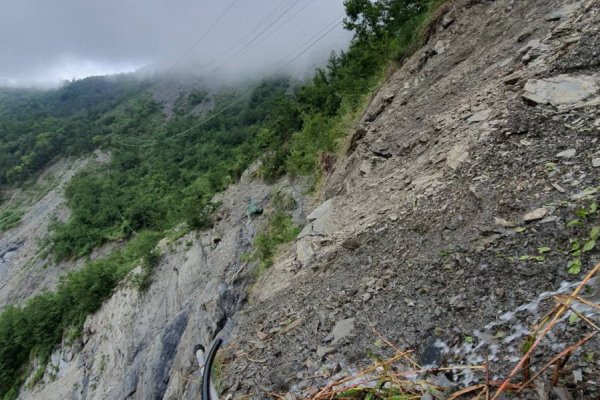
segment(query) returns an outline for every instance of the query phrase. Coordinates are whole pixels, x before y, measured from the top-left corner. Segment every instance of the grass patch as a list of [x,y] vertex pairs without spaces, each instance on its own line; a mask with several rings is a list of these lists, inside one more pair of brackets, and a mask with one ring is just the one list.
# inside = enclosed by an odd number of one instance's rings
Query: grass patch
[[12,208],[0,211],[0,232],[4,232],[9,230],[17,226],[20,222],[24,214],[23,210]]
[[273,263],[273,259],[279,247],[284,244],[293,241],[301,231],[300,227],[295,225],[290,215],[282,211],[276,211],[268,217],[267,225],[265,230],[257,234],[254,240],[255,251],[252,258],[259,261],[259,270],[263,270],[270,267]]

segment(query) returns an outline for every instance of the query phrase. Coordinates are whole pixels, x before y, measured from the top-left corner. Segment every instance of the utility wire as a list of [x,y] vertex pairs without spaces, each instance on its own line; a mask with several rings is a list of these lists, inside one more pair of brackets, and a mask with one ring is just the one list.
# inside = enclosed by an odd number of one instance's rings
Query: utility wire
[[253,37],[245,45],[214,68],[213,71],[218,69],[225,65],[234,58],[244,52],[253,44],[282,18],[293,8],[300,2],[299,0],[291,3],[292,4],[288,7],[281,13],[269,24],[266,27]]
[[[282,9],[286,4],[288,0],[283,0],[278,6],[273,9],[263,18],[239,40],[234,43],[230,46],[225,51],[221,53],[221,56],[226,56],[232,51],[240,45],[244,46],[244,42],[259,29],[265,23],[274,15]],[[210,65],[215,64],[217,60],[213,59],[203,67],[207,69]]]
[[225,17],[231,10],[240,0],[234,0],[223,12],[193,44],[166,70],[165,74],[168,74],[170,72],[178,65],[199,45],[212,31]]
[[[267,73],[277,73],[281,72],[285,67],[289,65],[305,53],[340,25],[343,21],[343,16],[339,16],[333,21],[327,24],[325,28],[318,32],[300,46],[283,58],[269,69]],[[202,120],[198,123],[180,132],[163,139],[152,140],[144,144],[132,144],[124,142],[114,137],[113,138],[119,144],[130,147],[148,147],[165,140],[174,139],[180,137],[205,124],[219,116],[229,109],[239,103],[252,93],[256,89],[253,87],[239,95],[237,99],[227,105],[217,112]],[[298,50],[299,54],[295,54]]]
[[268,38],[279,31],[282,28],[287,25],[287,23],[293,19],[299,14],[303,11],[315,1],[316,0],[309,0],[306,4],[299,9],[292,15],[285,20],[280,24],[275,29],[268,33],[268,35],[264,37],[259,41],[253,45],[248,48],[247,47],[247,51],[251,50],[255,48],[262,43]]

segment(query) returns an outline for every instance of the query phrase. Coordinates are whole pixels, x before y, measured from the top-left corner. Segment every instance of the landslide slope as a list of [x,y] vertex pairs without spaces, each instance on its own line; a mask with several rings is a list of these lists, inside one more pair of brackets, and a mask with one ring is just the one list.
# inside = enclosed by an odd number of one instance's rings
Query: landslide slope
[[[489,359],[492,379],[500,379],[519,358],[529,327],[552,306],[551,293],[570,290],[600,259],[596,248],[578,254],[572,245],[594,239],[593,227],[599,224],[595,203],[599,184],[600,150],[600,1],[480,1],[452,1],[442,9],[425,46],[396,71],[380,89],[347,143],[333,173],[326,178],[322,204],[307,217],[309,222],[290,251],[260,278],[253,293],[254,301],[240,318],[225,355],[223,391],[238,397],[263,398],[274,392],[305,396],[315,393],[318,387],[369,364],[372,357],[391,355],[374,331],[401,348],[412,349],[422,365],[477,364]],[[585,398],[600,397],[598,356],[579,356],[599,353],[599,340],[589,342],[570,365],[562,383]],[[577,340],[586,329],[580,324],[563,324],[540,350],[552,354]],[[467,385],[482,379],[481,375],[459,372],[446,376],[448,386]],[[598,300],[598,284],[587,289],[588,298]],[[590,318],[598,320],[598,313],[589,312]]]

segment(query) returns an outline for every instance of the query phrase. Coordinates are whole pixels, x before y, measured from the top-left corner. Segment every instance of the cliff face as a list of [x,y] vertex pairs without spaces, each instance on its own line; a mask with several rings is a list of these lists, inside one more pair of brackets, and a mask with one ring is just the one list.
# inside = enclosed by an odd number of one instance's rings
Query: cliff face
[[[198,344],[209,345],[215,334],[228,326],[230,318],[238,311],[245,300],[252,274],[244,270],[245,264],[240,262],[241,254],[249,251],[256,227],[263,217],[248,217],[247,212],[248,198],[266,205],[274,187],[249,180],[245,176],[241,182],[217,197],[222,202],[217,223],[212,232],[192,233],[171,241],[164,239],[159,245],[162,255],[150,288],[141,294],[132,283],[125,283],[102,308],[99,312],[86,320],[82,341],[62,348],[54,354],[45,374],[43,382],[21,393],[22,398],[42,399],[59,398],[113,399],[132,398],[144,399],[157,398],[196,399],[199,394],[199,380],[194,348]],[[283,181],[278,187],[292,187]]]
[[[489,358],[494,379],[502,377],[519,354],[529,326],[548,310],[552,294],[569,290],[600,259],[595,248],[581,256],[581,273],[573,274],[566,270],[574,255],[569,250],[573,240],[586,240],[590,229],[600,224],[593,208],[600,182],[597,170],[600,165],[600,3],[595,0],[575,2],[569,0],[493,1],[461,0],[447,3],[433,27],[427,44],[397,70],[379,90],[355,130],[351,132],[332,174],[326,178],[322,201],[307,217],[306,225],[291,248],[250,287],[255,275],[240,255],[252,251],[250,242],[262,217],[249,218],[245,211],[250,196],[267,207],[273,187],[247,177],[219,196],[223,203],[214,231],[189,234],[170,243],[162,242],[163,255],[149,290],[142,294],[125,283],[97,314],[87,319],[82,341],[56,351],[41,383],[21,393],[21,398],[129,399],[198,399],[200,378],[193,351],[195,344],[208,345],[219,331],[227,340],[222,371],[222,390],[236,397],[262,398],[269,392],[289,392],[304,397],[333,378],[367,364],[371,354],[385,355],[375,333],[418,354],[421,364],[477,364]],[[577,359],[581,379],[567,381],[594,399],[600,392],[594,377],[600,376],[600,361]],[[562,348],[583,333],[584,326],[564,324],[544,349]],[[451,377],[456,384],[468,385],[482,376],[463,374]],[[280,182],[304,205],[300,190],[288,182]],[[598,354],[600,342],[589,341],[586,351]],[[594,301],[599,289],[596,284],[585,294]],[[566,223],[580,217],[581,222],[576,229]],[[590,318],[598,320],[598,314],[588,310]],[[587,209],[585,219],[576,211]],[[305,210],[298,205],[299,220]]]

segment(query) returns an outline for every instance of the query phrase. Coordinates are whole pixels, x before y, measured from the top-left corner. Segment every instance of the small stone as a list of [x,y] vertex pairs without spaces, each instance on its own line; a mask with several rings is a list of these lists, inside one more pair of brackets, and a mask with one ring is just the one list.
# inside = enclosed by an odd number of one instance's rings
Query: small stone
[[398,215],[396,214],[391,214],[390,216],[389,214],[389,219],[394,222],[398,220]]
[[543,218],[548,214],[549,210],[546,208],[539,208],[537,209],[532,211],[528,213],[523,216],[523,221],[525,222],[529,222],[542,219]]
[[576,154],[576,149],[568,149],[557,154],[556,157],[568,159],[574,157]]
[[359,171],[366,175],[367,175],[371,172],[372,166],[372,165],[371,161],[367,160],[363,160],[360,164],[359,167]]
[[494,220],[495,224],[505,228],[513,228],[517,226],[518,226],[518,224],[514,222],[506,220],[501,218],[495,217]]
[[566,191],[566,190],[556,183],[552,183],[552,185],[555,189],[561,193],[565,193]]
[[362,301],[365,302],[369,301],[372,297],[372,294],[370,293],[366,293],[362,295]]
[[545,218],[544,218],[538,222],[541,224],[543,224],[555,222],[559,221],[561,219],[557,216],[549,216]]
[[257,330],[257,335],[260,340],[265,340],[268,336],[269,335],[265,333],[259,330],[258,332]]
[[328,346],[318,346],[317,349],[317,353],[318,357],[322,358],[329,354],[333,351],[333,348]]
[[342,320],[338,321],[334,327],[331,333],[332,339],[332,344],[334,344],[345,337],[349,336],[353,332],[355,325],[355,318],[349,318]]
[[376,286],[375,285],[377,281],[377,278],[370,277],[372,278],[367,278],[365,281],[365,285],[368,287],[372,286]]
[[442,21],[442,27],[445,29],[451,25],[451,24],[456,20],[448,15],[445,15]]
[[503,288],[496,288],[495,290],[495,294],[499,297],[501,298],[504,297],[505,291],[505,289]]
[[485,121],[490,117],[491,113],[491,109],[486,109],[477,112],[471,115],[467,120],[467,122],[472,123],[481,122]]
[[375,144],[371,146],[371,151],[376,155],[380,157],[386,158],[390,158],[392,155],[388,145],[384,143],[375,143]]
[[592,159],[592,166],[595,168],[600,167],[600,158],[596,158]]
[[434,49],[435,53],[440,55],[444,53],[446,49],[447,46],[446,45],[442,40],[438,40],[440,41],[437,41],[434,47]]
[[581,370],[575,370],[573,371],[574,383],[577,383],[583,381],[583,375]]

